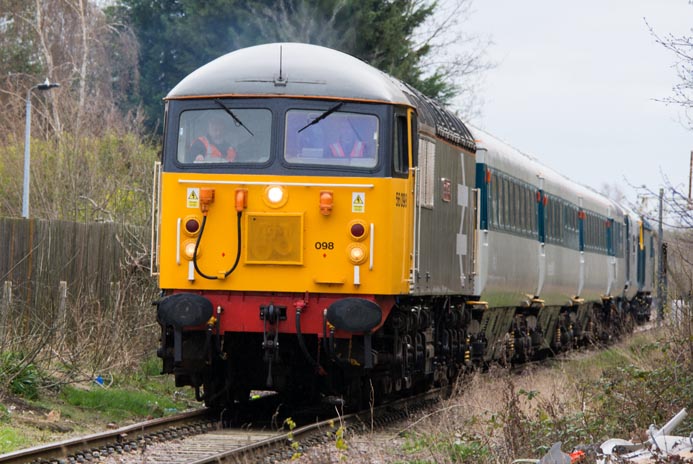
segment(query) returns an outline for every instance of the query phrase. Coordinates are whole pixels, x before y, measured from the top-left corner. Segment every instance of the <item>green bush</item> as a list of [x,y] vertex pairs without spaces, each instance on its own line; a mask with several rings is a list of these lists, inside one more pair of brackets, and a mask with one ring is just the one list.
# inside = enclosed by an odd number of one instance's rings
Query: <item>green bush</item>
[[6,385],[8,393],[31,400],[36,400],[39,396],[39,388],[41,384],[42,377],[40,372],[36,365],[21,353],[13,352],[0,353],[0,385]]
[[[683,408],[690,409],[693,404],[693,373],[674,362],[668,362],[653,370],[646,370],[631,365],[605,371],[602,379],[595,385],[595,389],[602,393],[598,396],[599,413],[605,418],[605,431],[612,436],[624,436],[647,427],[652,424],[659,428]],[[692,430],[693,420],[690,416],[679,426],[680,430]]]

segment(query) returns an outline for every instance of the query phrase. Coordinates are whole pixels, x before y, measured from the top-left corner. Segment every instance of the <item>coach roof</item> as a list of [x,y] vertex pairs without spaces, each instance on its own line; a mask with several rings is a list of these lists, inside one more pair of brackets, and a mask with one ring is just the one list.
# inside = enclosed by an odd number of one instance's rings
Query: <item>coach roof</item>
[[199,68],[187,76],[167,95],[166,99],[177,99],[189,97],[247,95],[306,96],[329,97],[340,99],[357,99],[411,105],[403,90],[403,84],[357,58],[338,51],[319,46],[299,43],[273,43],[241,49],[222,56]]

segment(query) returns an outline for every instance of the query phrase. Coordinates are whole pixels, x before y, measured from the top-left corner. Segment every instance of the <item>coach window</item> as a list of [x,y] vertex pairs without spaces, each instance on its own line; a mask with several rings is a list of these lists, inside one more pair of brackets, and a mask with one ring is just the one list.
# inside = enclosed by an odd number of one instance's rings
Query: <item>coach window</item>
[[519,203],[518,186],[514,179],[511,179],[511,185],[510,185],[512,193],[511,193],[513,201],[513,206],[511,210],[512,221],[511,221],[514,231],[519,231],[519,220],[518,216],[519,210]]
[[502,184],[503,182],[503,193],[502,195],[504,199],[503,212],[503,217],[502,222],[506,230],[510,228],[510,203],[512,200],[509,193],[509,183],[507,178],[503,176]]
[[530,213],[530,221],[533,237],[538,238],[538,207],[537,198],[538,192],[531,186],[529,192],[529,197],[528,197],[530,208],[529,215]]
[[514,192],[516,208],[515,216],[516,222],[516,228],[519,233],[521,233],[523,228],[522,225],[522,204],[521,187],[518,182],[514,182]]
[[513,185],[512,181],[508,178],[505,179],[506,197],[506,224],[508,230],[514,230],[514,220],[513,215],[515,207],[514,203],[515,199],[513,193]]
[[499,192],[498,177],[496,173],[493,173],[491,181],[491,210],[492,223],[496,228],[498,225],[499,203]]
[[544,198],[546,198],[545,207],[546,221],[545,228],[546,242],[551,242],[553,235],[553,209],[552,211],[553,203],[553,198],[549,198],[545,192]]
[[528,232],[528,226],[527,209],[528,207],[526,199],[526,188],[523,184],[520,189],[521,212],[521,227],[526,236]]
[[531,188],[528,192],[529,217],[530,219],[531,231],[534,237],[538,233],[537,226],[537,213],[536,192]]
[[530,220],[529,213],[531,206],[528,201],[528,197],[527,193],[529,188],[524,184],[521,192],[523,205],[523,220],[525,232],[525,235],[530,236]]
[[564,220],[565,212],[565,203],[561,200],[558,206],[557,215],[559,222],[558,235],[559,233],[559,239],[561,243],[564,243],[565,238],[564,229],[565,224]]
[[525,230],[524,221],[524,203],[523,186],[518,183],[517,188],[516,195],[517,193],[518,211],[517,215],[518,219],[518,229],[521,234],[524,234]]
[[526,186],[524,193],[525,197],[526,211],[526,225],[528,233],[531,237],[533,231],[532,218],[535,213],[533,199],[530,186]]

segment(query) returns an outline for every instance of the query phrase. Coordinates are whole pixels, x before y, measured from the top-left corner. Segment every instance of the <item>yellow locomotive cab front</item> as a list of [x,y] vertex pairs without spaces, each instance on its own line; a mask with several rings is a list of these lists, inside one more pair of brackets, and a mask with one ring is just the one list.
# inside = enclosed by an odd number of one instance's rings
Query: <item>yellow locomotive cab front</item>
[[[334,293],[399,294],[409,292],[409,276],[401,270],[410,258],[405,247],[411,227],[407,208],[395,208],[396,199],[407,192],[407,179],[348,178],[321,178],[319,183],[308,177],[291,177],[280,183],[276,177],[246,177],[218,174],[193,174],[163,173],[162,190],[165,194],[160,227],[160,284],[162,288],[191,290]],[[329,214],[325,214],[327,190],[329,189]]]

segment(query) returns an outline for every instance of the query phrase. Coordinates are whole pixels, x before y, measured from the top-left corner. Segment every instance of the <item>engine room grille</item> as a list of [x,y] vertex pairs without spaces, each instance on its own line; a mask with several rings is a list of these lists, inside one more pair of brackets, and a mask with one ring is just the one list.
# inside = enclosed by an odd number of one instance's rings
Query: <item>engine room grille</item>
[[247,218],[246,262],[250,264],[285,264],[298,265],[303,264],[302,246],[303,240],[303,217],[302,213],[290,214],[248,213]]

